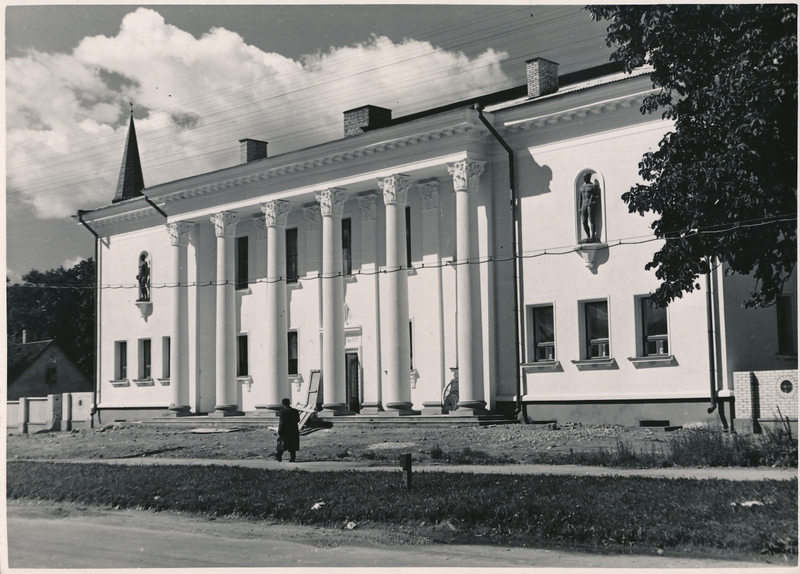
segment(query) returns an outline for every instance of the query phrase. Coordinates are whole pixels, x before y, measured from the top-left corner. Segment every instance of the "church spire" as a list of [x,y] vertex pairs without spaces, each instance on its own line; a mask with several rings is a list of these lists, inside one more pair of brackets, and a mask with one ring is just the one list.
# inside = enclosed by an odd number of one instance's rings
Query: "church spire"
[[131,115],[128,134],[115,195],[112,203],[118,202],[143,195],[142,191],[145,187],[144,183],[135,130],[133,115],[133,104],[131,104]]

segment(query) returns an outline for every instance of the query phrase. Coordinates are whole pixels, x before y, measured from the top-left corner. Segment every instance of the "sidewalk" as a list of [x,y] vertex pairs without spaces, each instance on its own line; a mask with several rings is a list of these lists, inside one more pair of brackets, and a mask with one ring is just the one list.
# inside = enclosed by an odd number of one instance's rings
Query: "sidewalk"
[[[636,469],[565,465],[537,465],[525,464],[494,466],[475,465],[459,466],[421,464],[413,466],[412,472],[434,472],[523,475],[620,476],[636,476],[660,478],[718,479],[740,481],[775,480],[790,480],[798,478],[798,469],[788,468],[730,468],[680,468]],[[141,457],[118,459],[66,459],[56,460],[24,459],[27,462],[40,462],[84,464],[133,465],[173,465],[196,466],[222,465],[275,470],[299,470],[311,472],[342,471],[390,472],[403,472],[398,462],[397,466],[379,465],[369,462],[337,461],[310,461],[293,463],[262,459],[225,460],[221,459],[190,459]],[[22,459],[11,459],[16,462]]]

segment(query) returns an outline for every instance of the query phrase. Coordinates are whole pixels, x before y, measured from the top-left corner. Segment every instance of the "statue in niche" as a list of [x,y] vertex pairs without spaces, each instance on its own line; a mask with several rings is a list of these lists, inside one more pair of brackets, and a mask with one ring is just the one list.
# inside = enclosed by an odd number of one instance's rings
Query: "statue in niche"
[[596,183],[591,181],[592,173],[587,171],[583,175],[583,179],[584,183],[579,187],[578,192],[580,201],[579,210],[579,214],[586,238],[581,240],[580,243],[590,243],[599,242],[597,235],[597,215],[599,204],[600,192],[599,187]]
[[147,253],[143,251],[140,255],[138,270],[138,275],[136,276],[139,286],[139,297],[136,301],[149,301],[150,281],[150,269],[147,260]]

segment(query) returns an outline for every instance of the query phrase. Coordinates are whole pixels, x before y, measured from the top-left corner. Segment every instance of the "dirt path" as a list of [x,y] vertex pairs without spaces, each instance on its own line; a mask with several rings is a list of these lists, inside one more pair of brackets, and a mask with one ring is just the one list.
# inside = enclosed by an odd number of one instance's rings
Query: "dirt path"
[[400,532],[368,529],[338,530],[230,519],[213,520],[191,516],[130,510],[106,510],[61,503],[14,501],[8,504],[9,565],[13,568],[194,568],[291,567],[300,569],[369,567],[370,571],[386,568],[445,568],[460,571],[468,567],[480,572],[495,572],[499,568],[598,568],[738,568],[765,565],[764,561],[741,562],[717,558],[689,558],[678,555],[603,555],[551,550],[453,545],[422,545],[411,536]]

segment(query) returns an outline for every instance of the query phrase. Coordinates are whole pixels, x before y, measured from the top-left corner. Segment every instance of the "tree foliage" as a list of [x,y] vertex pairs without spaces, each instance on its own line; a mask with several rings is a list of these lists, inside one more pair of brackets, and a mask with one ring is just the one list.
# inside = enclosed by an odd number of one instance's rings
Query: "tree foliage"
[[69,269],[59,268],[43,272],[32,270],[23,276],[23,284],[7,285],[7,342],[20,343],[22,330],[27,330],[27,342],[53,339],[58,346],[91,381],[94,374],[94,351],[93,347],[95,323],[95,262],[90,258]]
[[658,214],[652,226],[656,236],[667,240],[647,265],[662,282],[652,297],[661,306],[699,287],[698,278],[717,260],[729,272],[752,276],[755,284],[744,306],[758,307],[772,304],[793,272],[796,261],[797,159],[797,5],[710,4],[706,5],[636,5],[588,7],[594,18],[609,20],[607,45],[617,47],[611,59],[624,62],[627,72],[644,65],[652,66],[651,78],[658,91],[645,97],[641,113],[662,112],[663,118],[674,122],[674,127],[661,140],[657,150],[645,154],[639,166],[644,183],[635,185],[621,197],[632,212]]

